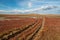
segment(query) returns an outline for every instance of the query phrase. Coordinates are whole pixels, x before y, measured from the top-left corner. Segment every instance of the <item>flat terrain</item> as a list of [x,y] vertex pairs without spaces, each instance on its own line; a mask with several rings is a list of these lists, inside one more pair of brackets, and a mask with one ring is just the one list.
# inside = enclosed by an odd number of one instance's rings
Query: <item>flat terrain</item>
[[48,15],[42,16],[43,15],[38,15],[34,14],[36,15],[31,16],[33,15],[23,15],[25,16],[21,15],[0,15],[0,40],[60,40],[60,17],[58,16],[54,16],[56,15],[52,16],[54,15],[50,16],[46,16]]

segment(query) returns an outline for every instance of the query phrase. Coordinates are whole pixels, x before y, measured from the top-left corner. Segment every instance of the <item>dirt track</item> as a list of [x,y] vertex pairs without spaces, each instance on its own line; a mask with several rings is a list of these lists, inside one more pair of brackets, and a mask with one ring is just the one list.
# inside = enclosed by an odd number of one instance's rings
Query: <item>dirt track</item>
[[10,17],[10,20],[4,19],[5,20],[0,20],[0,40],[60,40],[60,18],[53,18],[43,17],[41,18],[17,18],[17,19],[16,21],[14,17],[14,20],[13,18],[11,19]]

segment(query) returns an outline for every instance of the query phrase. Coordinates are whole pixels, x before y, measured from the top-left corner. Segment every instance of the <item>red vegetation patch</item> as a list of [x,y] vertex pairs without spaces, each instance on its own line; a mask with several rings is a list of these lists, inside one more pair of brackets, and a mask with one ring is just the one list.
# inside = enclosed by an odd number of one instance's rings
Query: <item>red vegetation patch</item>
[[[14,18],[16,17],[10,18],[12,17],[8,17],[4,20],[0,20],[0,34],[3,34],[1,35],[0,35],[0,39],[3,40],[9,40],[7,39],[12,40],[60,40],[60,18],[47,18],[49,17],[41,18],[31,18],[25,17],[27,18],[20,18],[22,17],[18,18]],[[4,33],[5,33],[5,34],[4,35]]]
[[25,18],[21,19],[21,17],[19,20],[15,20],[9,19],[11,20],[6,20],[0,21],[0,33],[13,29],[18,28],[24,27],[29,25],[35,22],[36,20],[37,19],[29,18]]

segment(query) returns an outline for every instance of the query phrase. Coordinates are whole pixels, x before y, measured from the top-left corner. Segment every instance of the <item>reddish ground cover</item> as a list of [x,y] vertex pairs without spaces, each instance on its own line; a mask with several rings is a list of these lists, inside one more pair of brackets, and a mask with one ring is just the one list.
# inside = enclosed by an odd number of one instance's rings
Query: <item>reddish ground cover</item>
[[41,40],[60,40],[60,18],[50,18],[46,17],[45,20],[44,27],[43,31],[44,30],[42,33],[42,35]]
[[0,20],[0,32],[1,36],[0,34],[0,40],[60,40],[60,18],[52,18],[48,17],[50,18],[47,17],[42,18],[44,17],[41,18],[27,18],[29,17],[25,18],[17,18],[13,17],[15,18],[8,17],[4,20]]
[[1,21],[0,19],[0,33],[13,29],[18,28],[24,27],[34,23],[36,20],[37,19],[29,18],[22,18],[24,19],[21,18],[16,20],[9,19],[11,20],[5,20]]

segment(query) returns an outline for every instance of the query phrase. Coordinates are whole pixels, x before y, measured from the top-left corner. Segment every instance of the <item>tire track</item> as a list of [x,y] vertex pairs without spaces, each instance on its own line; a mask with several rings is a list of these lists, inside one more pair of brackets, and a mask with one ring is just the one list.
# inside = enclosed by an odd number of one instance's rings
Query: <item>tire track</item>
[[[33,40],[33,39],[35,36],[35,34],[36,36],[38,32],[41,28],[42,24],[39,24],[39,27],[33,35],[31,36],[30,37],[28,40]],[[40,22],[39,21],[39,23],[40,23]],[[38,26],[37,25],[37,27],[38,27]]]
[[[32,30],[30,29],[34,27],[34,25],[38,25],[36,23],[38,20],[34,23],[36,24],[33,25],[29,27],[31,28],[29,28],[26,30],[25,30],[14,39],[17,40],[16,38],[20,37],[20,36],[23,37],[22,35],[27,34],[25,33],[30,31],[28,30]],[[21,38],[21,39],[22,39],[23,38]]]
[[40,40],[42,36],[42,34],[44,27],[45,22],[45,18],[43,17],[42,25],[38,32],[33,38],[32,40]]
[[[16,31],[14,32],[16,33],[12,33],[15,31],[9,31],[9,33],[6,33],[0,36],[0,40],[9,40],[11,38],[16,36],[22,32],[27,29],[31,26],[35,24],[35,21],[34,23],[21,30],[20,29]],[[36,20],[36,22],[37,22],[37,21]]]
[[[39,21],[37,21],[37,23],[30,28],[25,31],[21,34],[20,35],[18,38],[20,39],[18,40],[26,40],[26,37],[33,33],[35,31],[37,31],[35,30],[39,28]],[[37,28],[37,26],[38,26],[38,27]]]

